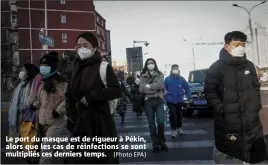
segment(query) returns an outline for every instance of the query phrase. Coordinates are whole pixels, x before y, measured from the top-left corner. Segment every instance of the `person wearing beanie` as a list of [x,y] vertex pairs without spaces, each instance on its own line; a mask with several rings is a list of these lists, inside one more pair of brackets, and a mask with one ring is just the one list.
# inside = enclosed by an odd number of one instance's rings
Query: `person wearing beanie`
[[[65,108],[58,108],[64,106],[65,102],[65,95],[67,87],[67,84],[64,78],[57,73],[56,71],[58,63],[58,52],[50,52],[42,57],[40,60],[40,65],[41,83],[38,88],[38,92],[36,96],[36,100],[31,104],[32,109],[38,109],[38,117],[40,128],[39,126],[40,133],[42,137],[60,137],[60,133],[63,131],[66,126],[67,120]],[[56,142],[40,142],[44,145],[50,146],[50,149],[41,148],[41,153],[45,152],[54,153],[55,151],[52,146],[56,145]],[[39,164],[53,164],[53,157],[48,157],[41,155],[39,160]]]
[[165,97],[166,102],[167,100],[167,105],[169,109],[169,112],[170,126],[172,130],[172,138],[176,138],[177,134],[183,135],[182,124],[182,105],[184,96],[186,93],[187,98],[191,100],[192,98],[191,91],[189,85],[185,79],[180,74],[179,66],[175,63],[173,66],[172,64],[170,76],[166,77],[164,84],[167,91],[167,93]]
[[[100,67],[103,62],[103,58],[97,50],[98,46],[98,38],[92,33],[88,32],[84,32],[77,37],[76,44],[76,48],[79,58],[76,59],[73,64],[73,68],[70,83],[68,84],[66,105],[67,115],[70,118],[68,126],[73,135],[81,138],[85,136],[88,137],[117,137],[117,132],[113,117],[110,110],[109,101],[120,97],[121,93],[121,90],[119,82],[111,66],[108,63],[106,70],[106,79],[107,83],[103,82],[100,76]],[[114,157],[114,153],[119,151],[116,149],[114,150],[98,150],[98,152],[104,152],[106,156],[98,158],[86,157],[78,157],[66,158],[65,163],[76,164],[119,164],[119,157]],[[118,145],[117,141],[105,143],[108,145]],[[83,152],[88,150],[78,149],[74,149],[74,152]],[[72,145],[79,145],[83,142],[77,142]],[[86,142],[87,146],[91,144],[90,142]]]
[[[8,118],[9,124],[9,137],[11,137],[15,138],[20,137],[20,126],[23,120],[23,117],[25,112],[28,107],[27,106],[27,99],[30,93],[30,89],[34,78],[39,72],[39,71],[38,67],[32,64],[24,64],[21,69],[21,70],[18,75],[20,81],[16,88],[15,88],[11,101],[9,108]],[[27,157],[26,159],[30,164],[31,162],[31,158]]]

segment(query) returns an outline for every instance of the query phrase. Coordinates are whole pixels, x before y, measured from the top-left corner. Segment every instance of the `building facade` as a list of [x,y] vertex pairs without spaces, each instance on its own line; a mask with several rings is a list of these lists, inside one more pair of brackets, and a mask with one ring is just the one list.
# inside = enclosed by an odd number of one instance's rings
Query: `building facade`
[[1,35],[2,43],[5,43],[5,48],[1,53],[9,54],[10,57],[18,59],[16,64],[20,65],[26,63],[33,63],[38,64],[42,50],[45,48],[39,41],[39,34],[41,29],[45,29],[46,35],[54,39],[54,47],[47,47],[48,51],[56,51],[60,54],[66,51],[73,51],[76,43],[76,39],[79,34],[86,31],[93,32],[98,36],[99,48],[103,55],[107,55],[107,46],[106,23],[105,19],[96,11],[92,0],[83,1],[63,0],[55,0],[51,1],[47,0],[27,0],[23,1],[13,0],[1,1],[2,11],[1,9],[2,18]]
[[[252,43],[248,43],[246,47],[246,50],[247,58],[252,61],[255,65],[268,65],[268,31],[267,27],[265,27],[257,23],[253,25],[254,41],[254,46],[256,49],[253,54]],[[250,37],[250,33],[249,28],[247,25],[242,31],[249,37]]]

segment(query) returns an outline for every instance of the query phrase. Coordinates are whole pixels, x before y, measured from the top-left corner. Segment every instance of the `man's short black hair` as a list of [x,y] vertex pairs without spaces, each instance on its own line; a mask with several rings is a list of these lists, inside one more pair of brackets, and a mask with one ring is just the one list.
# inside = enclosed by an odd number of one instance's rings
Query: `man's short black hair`
[[231,41],[239,41],[246,42],[247,40],[247,35],[242,32],[238,31],[233,31],[228,33],[227,33],[224,38],[225,42],[225,44],[230,44]]

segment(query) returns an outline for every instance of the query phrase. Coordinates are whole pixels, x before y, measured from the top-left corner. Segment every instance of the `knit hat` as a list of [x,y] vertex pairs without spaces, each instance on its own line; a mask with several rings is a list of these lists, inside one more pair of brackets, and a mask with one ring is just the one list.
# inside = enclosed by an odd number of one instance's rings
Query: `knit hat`
[[59,61],[58,54],[57,52],[49,52],[49,53],[43,56],[40,60],[40,64],[45,64],[51,67],[52,70],[56,70],[57,66]]
[[88,42],[92,44],[93,48],[99,47],[98,46],[98,40],[96,36],[94,36],[96,35],[90,32],[83,32],[85,33],[81,33],[77,38],[76,42],[77,42],[79,38],[83,38],[87,40]]

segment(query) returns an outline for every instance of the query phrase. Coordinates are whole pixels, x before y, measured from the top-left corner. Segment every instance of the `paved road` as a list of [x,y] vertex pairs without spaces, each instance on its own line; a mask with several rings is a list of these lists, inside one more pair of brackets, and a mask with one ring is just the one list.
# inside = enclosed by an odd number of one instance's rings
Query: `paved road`
[[[193,116],[192,118],[184,119],[184,124],[183,126],[185,135],[181,136],[174,140],[171,139],[170,134],[170,129],[168,124],[165,131],[166,135],[167,144],[169,148],[169,151],[155,154],[152,153],[151,141],[149,136],[148,123],[145,116],[140,120],[136,118],[135,113],[133,113],[130,106],[128,106],[128,111],[126,117],[125,125],[123,127],[120,123],[120,118],[116,113],[115,120],[118,131],[118,135],[125,136],[140,136],[145,138],[147,142],[146,144],[147,148],[145,151],[147,155],[146,154],[146,158],[122,158],[120,163],[167,163],[184,163],[182,164],[191,163],[202,163],[207,164],[211,163],[211,158],[213,142],[212,123],[212,119],[209,117],[200,117],[197,115]],[[1,156],[1,163],[8,164],[18,164],[27,163],[21,158],[12,159],[5,157],[5,137],[8,133],[7,113],[2,111],[1,116],[1,145],[2,149]]]
[[[195,115],[191,118],[185,118],[183,123],[184,135],[177,137],[177,139],[173,140],[170,135],[171,134],[169,124],[167,125],[165,130],[166,138],[166,143],[169,148],[169,152],[152,153],[152,143],[149,135],[149,131],[147,119],[144,114],[141,120],[136,118],[136,114],[131,111],[131,107],[129,105],[129,110],[126,115],[126,120],[124,125],[120,125],[120,116],[116,114],[115,119],[118,131],[118,135],[125,136],[140,136],[145,138],[147,142],[146,144],[147,148],[145,151],[147,155],[146,158],[121,158],[121,163],[129,163],[133,164],[142,163],[158,164],[162,163],[167,164],[191,164],[212,164],[212,151],[214,143],[212,129],[213,131],[212,121],[212,117],[200,117],[197,115]],[[128,152],[136,152],[131,150]],[[140,143],[132,143],[135,144],[142,144]]]

